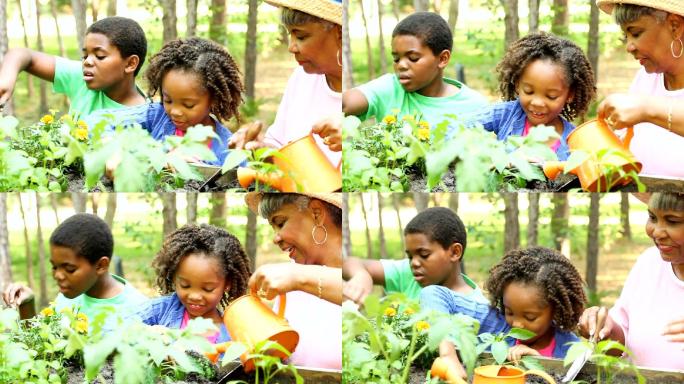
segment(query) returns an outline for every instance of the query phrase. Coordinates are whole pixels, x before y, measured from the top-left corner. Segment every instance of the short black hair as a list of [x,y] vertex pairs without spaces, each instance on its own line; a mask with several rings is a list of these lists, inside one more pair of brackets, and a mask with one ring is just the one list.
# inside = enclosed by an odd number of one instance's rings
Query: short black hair
[[133,55],[137,55],[139,59],[139,63],[134,72],[134,76],[137,76],[145,61],[147,50],[147,39],[144,31],[136,21],[128,18],[118,16],[114,16],[98,20],[88,27],[86,34],[95,33],[105,35],[113,46],[117,47],[124,59]]
[[424,210],[419,213],[405,226],[404,235],[418,233],[423,234],[433,241],[438,242],[445,250],[454,243],[461,243],[464,255],[467,241],[467,235],[465,227],[462,221],[454,211],[448,208],[442,207],[432,207]]
[[94,214],[79,213],[72,216],[60,224],[52,233],[50,239],[50,245],[59,246],[70,248],[77,256],[87,259],[91,264],[95,264],[100,258],[104,256],[108,258],[112,258],[114,243],[112,233],[107,223]]
[[587,300],[581,275],[568,259],[559,252],[550,248],[535,246],[508,252],[498,264],[491,268],[489,276],[485,284],[485,289],[489,294],[491,304],[504,314],[503,294],[506,287],[512,282],[534,285],[540,290],[544,301],[553,308],[553,320],[558,328],[567,331],[574,330],[583,312]]
[[249,260],[240,242],[235,236],[223,229],[215,226],[204,224],[197,225],[189,224],[178,229],[167,236],[164,241],[152,264],[157,273],[157,284],[161,294],[169,294],[175,291],[174,277],[182,259],[189,254],[199,254],[204,257],[213,258],[217,260],[225,277],[230,283],[230,291],[226,292],[221,300],[221,304],[224,308],[233,300],[246,293],[248,280],[251,274]]
[[453,36],[448,24],[439,14],[431,12],[417,12],[408,16],[399,22],[395,27],[392,33],[392,37],[403,35],[407,35],[414,36],[422,40],[425,45],[430,48],[434,55],[438,55],[445,50],[451,51],[453,46]]

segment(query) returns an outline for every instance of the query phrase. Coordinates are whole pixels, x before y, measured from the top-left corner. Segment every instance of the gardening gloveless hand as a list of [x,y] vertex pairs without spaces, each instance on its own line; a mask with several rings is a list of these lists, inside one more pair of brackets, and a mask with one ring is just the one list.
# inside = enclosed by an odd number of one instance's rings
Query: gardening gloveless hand
[[536,350],[526,345],[522,344],[518,344],[510,348],[508,351],[507,359],[517,364],[520,362],[523,356],[540,356],[540,353]]
[[363,270],[357,272],[348,280],[343,285],[343,296],[348,299],[356,303],[357,305],[362,306],[367,296],[372,292],[373,284],[373,280],[369,273]]
[[241,126],[231,137],[228,143],[228,148],[241,149],[255,149],[264,145],[261,139],[259,139],[264,126],[263,122],[259,121],[255,121]]
[[248,285],[250,289],[256,292],[261,292],[265,295],[262,297],[270,301],[280,294],[284,294],[294,290],[300,290],[300,278],[304,277],[306,270],[302,270],[302,265],[294,263],[278,263],[274,264],[261,265],[252,275],[249,280]]
[[624,344],[624,334],[622,331],[621,327],[614,322],[609,314],[605,314],[603,323],[598,323],[598,312],[602,309],[607,312],[609,310],[604,307],[593,306],[584,310],[579,322],[579,334],[588,339],[594,332],[598,332],[597,337],[597,341],[609,338]]
[[34,294],[31,288],[27,286],[20,284],[16,283],[12,283],[8,285],[3,293],[3,299],[6,305],[11,307],[15,306],[17,307],[21,305],[26,302],[30,302],[34,298]]
[[668,323],[663,331],[663,335],[666,336],[669,341],[676,342],[684,342],[684,318],[683,318]]
[[313,125],[311,132],[319,136],[324,139],[324,143],[328,146],[331,151],[338,152],[342,150],[342,132],[341,117],[337,118],[327,118],[320,121]]
[[598,119],[605,120],[608,126],[614,130],[633,126],[638,123],[650,121],[647,114],[651,104],[652,97],[648,97],[631,94],[616,93],[608,96],[601,102],[598,108]]

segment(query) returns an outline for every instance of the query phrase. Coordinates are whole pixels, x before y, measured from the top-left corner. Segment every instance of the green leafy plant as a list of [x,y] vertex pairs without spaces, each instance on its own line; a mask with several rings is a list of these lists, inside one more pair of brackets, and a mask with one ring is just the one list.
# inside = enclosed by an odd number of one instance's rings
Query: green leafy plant
[[629,356],[632,353],[626,347],[617,341],[609,340],[604,340],[594,344],[586,340],[582,340],[572,343],[564,359],[564,365],[567,366],[571,365],[573,361],[588,352],[592,352],[588,360],[597,366],[597,379],[596,384],[611,384],[619,372],[631,371],[636,378],[639,384],[646,383],[645,379],[636,366],[627,359],[620,356],[614,356],[609,354],[609,350],[618,351]]
[[[278,343],[270,340],[265,340],[255,344],[253,350],[247,353],[246,360],[254,360],[255,372],[254,381],[248,382],[240,380],[234,380],[229,382],[229,384],[264,384],[273,383],[281,373],[288,372],[294,377],[297,384],[301,384],[305,382],[293,364],[284,364],[281,358],[272,354],[273,350],[289,358],[290,352]],[[236,359],[248,349],[242,343],[233,343],[226,351],[222,360],[223,365]]]
[[[253,170],[259,175],[267,175],[271,177],[279,178],[285,175],[283,171],[272,162],[272,158],[276,157],[287,160],[285,156],[276,148],[268,147],[263,147],[253,150],[231,150],[226,158],[222,167],[222,172],[224,173],[242,164]],[[254,189],[257,191],[272,191],[273,189],[270,185],[260,182],[258,176],[254,181]]]
[[[598,179],[597,184],[597,191],[610,191],[614,188],[631,182],[635,183],[639,192],[644,192],[646,189],[645,185],[640,181],[634,158],[623,151],[611,148],[604,148],[593,152],[589,152],[581,150],[573,151],[568,158],[565,167],[565,172],[570,173],[587,161],[594,167],[596,173],[605,176]],[[624,171],[625,166],[631,170]]]
[[[531,338],[536,335],[531,331],[519,328],[511,328],[508,332],[496,334],[487,333],[483,333],[478,336],[481,342],[477,347],[478,356],[488,349],[489,349],[496,364],[502,365],[506,362],[508,354],[510,348],[507,340],[511,338],[523,341]],[[535,357],[531,356],[524,356],[519,363],[514,363],[514,365],[521,365],[528,369],[534,369],[545,370]]]

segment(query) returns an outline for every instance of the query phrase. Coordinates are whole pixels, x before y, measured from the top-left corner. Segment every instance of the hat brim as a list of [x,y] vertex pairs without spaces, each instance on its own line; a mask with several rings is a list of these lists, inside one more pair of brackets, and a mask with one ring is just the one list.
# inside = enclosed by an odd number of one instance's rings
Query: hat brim
[[[296,193],[302,195],[320,200],[330,204],[342,209],[342,198],[341,193]],[[265,193],[266,192],[250,192],[245,195],[245,201],[249,209],[254,213],[258,215],[259,213],[258,211],[259,205]],[[278,194],[277,192],[272,194]]]
[[612,14],[615,4],[629,4],[642,6],[665,11],[667,12],[684,16],[684,9],[681,4],[681,0],[657,0],[659,1],[651,0],[597,0],[596,3],[600,10],[608,14]]
[[633,196],[643,203],[647,205],[649,204],[650,196],[651,198],[652,193],[648,192],[636,192],[631,194],[633,195]]
[[292,9],[312,15],[339,25],[342,25],[342,6],[341,2],[326,0],[264,0],[264,2],[277,7],[283,7]]

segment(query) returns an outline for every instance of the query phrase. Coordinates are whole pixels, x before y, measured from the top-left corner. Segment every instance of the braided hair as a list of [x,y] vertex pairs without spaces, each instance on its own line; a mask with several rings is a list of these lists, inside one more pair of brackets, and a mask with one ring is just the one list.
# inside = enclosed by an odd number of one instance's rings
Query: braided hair
[[153,97],[161,88],[162,79],[168,71],[174,69],[188,71],[196,74],[203,80],[203,85],[210,94],[212,103],[210,112],[220,119],[227,120],[234,116],[239,120],[239,107],[243,100],[242,95],[244,91],[239,68],[233,58],[224,47],[212,41],[195,37],[185,39],[178,39],[168,42],[150,59],[150,63],[145,75],[149,88],[149,96]]
[[586,113],[591,102],[596,97],[596,90],[593,70],[589,61],[582,50],[574,42],[543,32],[529,34],[511,44],[503,58],[496,68],[499,75],[499,87],[503,100],[510,101],[518,98],[517,87],[523,72],[528,65],[537,60],[548,60],[564,69],[567,84],[574,95],[573,100],[566,103],[560,114],[570,121]]
[[169,294],[175,291],[174,277],[182,259],[189,254],[198,254],[216,259],[221,267],[223,274],[230,283],[230,291],[225,293],[220,303],[225,308],[232,300],[245,294],[248,286],[248,280],[251,274],[248,259],[239,241],[236,237],[225,230],[211,225],[203,224],[197,225],[187,224],[167,236],[160,250],[157,254],[152,264],[157,274],[157,284],[161,294]]
[[557,251],[543,247],[529,247],[508,252],[498,264],[491,268],[489,277],[485,284],[485,289],[489,292],[491,304],[504,314],[503,293],[508,285],[513,282],[534,285],[539,289],[548,305],[552,305],[554,324],[562,330],[569,331],[575,328],[584,309],[587,299],[583,287],[582,279],[579,273],[569,260]]

